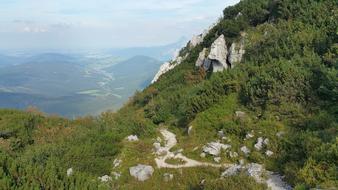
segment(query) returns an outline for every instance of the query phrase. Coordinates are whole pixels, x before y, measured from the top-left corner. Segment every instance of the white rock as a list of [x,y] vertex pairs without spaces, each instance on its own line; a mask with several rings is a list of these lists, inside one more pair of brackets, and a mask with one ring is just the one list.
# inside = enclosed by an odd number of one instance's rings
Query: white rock
[[266,181],[267,186],[272,190],[292,190],[292,187],[283,181],[283,177],[277,174],[273,174],[272,172],[267,172],[269,173],[268,175],[268,179]]
[[268,150],[264,153],[269,157],[271,157],[274,153],[272,151]]
[[204,152],[200,154],[201,159],[202,158],[205,158],[206,156],[206,154]]
[[276,136],[280,138],[281,137],[286,133],[284,132],[278,132],[277,131]]
[[239,164],[242,166],[244,166],[245,162],[244,158],[243,160],[242,158],[240,161],[239,159]]
[[238,157],[238,153],[236,152],[230,152],[229,154],[230,158],[234,158]]
[[67,170],[67,176],[71,176],[73,174],[73,170],[74,169],[70,168],[68,169]]
[[196,67],[201,67],[204,63],[206,57],[207,49],[208,48],[204,48],[199,54],[199,56],[195,64]]
[[264,141],[264,144],[267,145],[268,145],[270,141],[269,140],[267,137]]
[[243,146],[243,148],[242,146],[240,150],[246,155],[250,154],[251,150],[250,152],[250,149],[245,146]]
[[112,180],[112,178],[110,176],[106,175],[105,175],[101,177],[98,177],[99,180],[101,180],[101,182],[107,182]]
[[220,163],[221,159],[221,157],[215,157],[214,160],[216,163]]
[[159,137],[157,137],[156,141],[160,143],[162,142],[162,139]]
[[231,139],[227,137],[222,137],[222,141],[223,140],[230,142],[231,142]]
[[246,117],[246,113],[241,111],[236,111],[235,114],[236,117],[240,119],[242,119]]
[[251,132],[246,134],[245,140],[246,140],[250,139],[254,137],[254,131],[252,130]]
[[260,137],[257,139],[257,143],[254,145],[255,149],[259,150],[260,151],[263,147],[263,143],[264,141],[262,137]]
[[193,126],[189,126],[188,131],[188,135],[191,135],[192,134]]
[[211,66],[213,70],[213,72],[218,72],[228,68],[227,59],[228,51],[224,35],[221,35],[215,40],[211,46],[210,52],[208,57],[205,63],[208,67],[205,69],[210,69]]
[[175,175],[168,173],[166,173],[163,175],[164,179],[165,182],[169,182],[169,181],[173,180],[174,176]]
[[131,135],[127,137],[127,140],[130,142],[134,142],[139,140],[137,135]]
[[229,64],[230,62],[232,68],[234,68],[237,63],[240,63],[245,52],[244,47],[244,40],[242,40],[239,44],[235,43],[232,44],[229,51],[229,58],[228,56]]
[[230,167],[224,171],[221,175],[221,177],[227,177],[231,176],[236,175],[241,171],[242,167],[241,165],[234,165]]
[[202,43],[207,34],[209,33],[211,29],[217,25],[220,21],[217,21],[217,22],[211,25],[208,29],[204,30],[202,34],[198,35],[194,35],[190,41],[189,43],[189,47],[191,48],[195,47],[201,43]]
[[194,35],[190,41],[189,43],[189,47],[191,48],[195,47],[199,44],[203,42],[203,38],[205,38],[201,35],[203,34],[199,35]]
[[130,175],[134,177],[139,181],[144,181],[150,178],[152,175],[154,171],[153,167],[151,166],[139,164],[139,165],[129,168]]
[[222,150],[226,150],[232,147],[231,146],[231,145],[219,143],[220,142],[212,142],[210,143],[209,143],[203,147],[203,152],[207,153],[214,156],[218,156],[221,152]]
[[155,76],[154,77],[151,83],[153,84],[154,83],[164,74],[173,69],[177,66],[181,64],[189,55],[189,53],[187,54],[183,57],[179,56],[170,62],[166,62],[162,65],[161,66],[159,70]]
[[224,131],[220,130],[222,131],[218,131],[218,136],[221,138],[223,138],[225,135]]
[[258,182],[262,182],[262,175],[264,171],[264,169],[262,165],[254,163],[251,163],[246,166],[247,168],[247,174],[252,177]]
[[161,149],[161,144],[158,142],[157,142],[153,143],[153,145],[156,153],[157,152]]
[[113,162],[114,169],[115,168],[116,168],[120,166],[122,162],[123,161],[119,159],[115,159]]
[[176,65],[177,64],[172,64],[169,62],[165,62],[160,68],[156,75],[154,77],[151,83],[155,83],[160,77],[161,76],[167,72],[173,69]]
[[121,173],[116,172],[112,172],[112,176],[113,175],[115,180],[117,180],[121,177]]

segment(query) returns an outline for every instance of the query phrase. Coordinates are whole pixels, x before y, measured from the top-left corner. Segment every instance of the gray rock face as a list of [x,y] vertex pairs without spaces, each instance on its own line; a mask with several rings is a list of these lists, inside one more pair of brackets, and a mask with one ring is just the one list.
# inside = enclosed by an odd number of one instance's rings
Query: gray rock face
[[244,47],[244,42],[243,40],[239,43],[233,43],[230,48],[229,53],[228,60],[231,65],[232,68],[235,67],[236,64],[240,62],[241,62],[243,56],[245,52]]
[[137,136],[135,135],[131,135],[127,137],[127,140],[130,142],[134,142],[139,140]]
[[107,182],[112,180],[112,178],[110,176],[106,175],[103,176],[98,178],[101,182]]
[[234,158],[238,157],[238,153],[236,152],[230,152],[229,154],[230,158]]
[[210,65],[211,67],[212,65],[213,72],[218,72],[228,68],[227,60],[228,52],[228,51],[224,35],[222,35],[216,39],[211,46],[210,53],[207,59],[208,59],[207,64],[205,64],[209,66],[207,69],[210,69]]
[[154,170],[152,166],[144,165],[139,164],[139,165],[129,168],[130,175],[134,177],[139,181],[144,181],[150,178],[152,175],[154,171]]
[[240,165],[234,165],[230,167],[224,171],[221,175],[221,177],[226,177],[233,176],[239,174],[239,173],[242,169],[242,166]]
[[265,170],[264,169],[262,165],[254,163],[253,163],[246,165],[247,169],[247,174],[255,179],[256,181],[261,182],[262,182],[262,175]]
[[242,148],[241,146],[241,150],[247,157],[248,153],[249,155],[251,151],[250,150],[250,149],[245,146],[243,146]]
[[122,162],[123,161],[119,159],[115,159],[113,163],[114,168],[116,168],[120,166]]
[[262,137],[260,137],[257,139],[257,143],[254,145],[255,149],[259,150],[260,151],[263,147],[263,143],[264,141]]
[[71,176],[73,174],[73,170],[74,169],[70,168],[68,169],[67,170],[67,176]]
[[182,56],[184,57],[178,56],[171,61],[170,62],[166,62],[162,65],[161,66],[159,70],[155,76],[154,77],[151,83],[153,84],[154,83],[164,74],[173,69],[184,61],[189,55],[190,54],[185,54],[187,55]]
[[231,146],[231,145],[219,143],[220,142],[213,142],[209,143],[203,147],[203,152],[206,153],[207,153],[214,156],[218,156],[221,152],[222,150],[226,150],[232,147]]
[[204,48],[199,54],[199,56],[195,64],[196,67],[201,67],[204,63],[206,56],[207,52],[207,48]]
[[204,37],[203,37],[202,33],[201,35],[194,35],[190,41],[189,43],[189,47],[192,48],[203,42]]

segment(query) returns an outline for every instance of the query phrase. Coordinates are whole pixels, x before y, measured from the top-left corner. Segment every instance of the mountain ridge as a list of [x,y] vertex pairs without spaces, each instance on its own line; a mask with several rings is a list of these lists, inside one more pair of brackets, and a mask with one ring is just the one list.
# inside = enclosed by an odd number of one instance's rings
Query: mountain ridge
[[[160,76],[158,80],[142,91],[137,93],[117,112],[105,112],[96,118],[88,117],[71,120],[46,116],[33,110],[26,113],[10,110],[0,110],[0,130],[5,138],[1,139],[0,175],[4,176],[2,186],[8,189],[19,187],[43,187],[47,189],[63,188],[68,189],[207,189],[261,190],[270,188],[276,190],[292,188],[298,190],[317,188],[322,189],[336,189],[338,184],[337,177],[338,144],[337,137],[338,122],[337,37],[337,3],[330,0],[318,1],[302,0],[298,1],[288,0],[281,1],[269,0],[243,0],[236,5],[225,8],[222,19],[204,37],[196,46],[188,45],[181,50],[179,56],[183,59],[173,61],[174,67]],[[203,59],[219,61],[216,55],[220,52],[223,61],[226,51],[216,51],[214,44],[229,47],[240,39],[243,30],[246,34],[244,44],[245,53],[240,61],[234,67],[215,72],[196,63],[201,52],[214,49],[215,55]],[[223,165],[225,167],[182,167],[191,164],[191,160],[197,163],[210,163],[209,166]],[[223,34],[225,43],[215,43]]]

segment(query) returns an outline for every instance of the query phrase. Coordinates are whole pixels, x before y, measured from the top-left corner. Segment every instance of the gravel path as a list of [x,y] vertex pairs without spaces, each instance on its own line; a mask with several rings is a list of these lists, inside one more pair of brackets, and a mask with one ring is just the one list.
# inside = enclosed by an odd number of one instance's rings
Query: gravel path
[[[177,144],[176,135],[172,133],[165,129],[161,129],[160,131],[163,136],[165,141],[165,146],[162,148],[166,150],[167,154],[155,158],[155,162],[156,162],[158,168],[173,168],[178,169],[178,168],[199,167],[207,167],[205,166],[214,167],[223,167],[227,168],[233,166],[233,164],[216,164],[198,161],[188,158],[181,153],[175,154],[169,150],[172,148]],[[184,161],[186,163],[182,164],[175,165],[173,164],[169,164],[164,161],[168,159],[180,159]]]
[[[161,150],[165,150],[166,154],[162,156],[158,156],[155,160],[156,163],[158,168],[170,168],[175,169],[193,167],[216,167],[220,168],[221,167],[228,168],[235,165],[236,164],[216,164],[204,162],[202,162],[191,159],[188,158],[181,153],[175,154],[174,153],[170,151],[177,143],[176,135],[170,132],[166,129],[161,129],[160,131],[164,138],[165,142],[164,148],[163,146]],[[280,175],[267,171],[268,173],[267,179],[265,181],[269,189],[274,190],[290,190],[292,189],[289,185],[285,183]],[[180,159],[184,161],[186,163],[177,165],[173,164],[169,164],[165,162],[168,159]]]

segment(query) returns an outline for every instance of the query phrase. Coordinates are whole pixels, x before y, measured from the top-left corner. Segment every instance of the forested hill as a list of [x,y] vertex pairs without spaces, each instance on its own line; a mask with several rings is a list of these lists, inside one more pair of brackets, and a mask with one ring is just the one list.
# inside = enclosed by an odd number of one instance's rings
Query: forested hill
[[[338,45],[338,3],[334,0],[243,0],[237,5],[225,8],[223,17],[207,32],[197,37],[181,50],[179,58],[172,61],[169,71],[159,77],[157,81],[142,92],[138,92],[118,113],[103,113],[98,117],[90,117],[68,120],[57,117],[47,116],[35,110],[24,112],[9,110],[0,110],[0,189],[237,189],[263,189],[272,188],[271,181],[259,180],[272,176],[270,172],[264,172],[258,177],[258,171],[271,171],[295,189],[336,189],[338,185],[338,135],[338,65],[337,61]],[[199,167],[180,167],[188,156]],[[133,168],[139,164],[146,165],[135,174]],[[161,163],[161,156],[167,157],[169,152],[174,155]],[[170,169],[161,166],[176,166]]]

